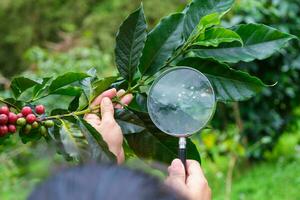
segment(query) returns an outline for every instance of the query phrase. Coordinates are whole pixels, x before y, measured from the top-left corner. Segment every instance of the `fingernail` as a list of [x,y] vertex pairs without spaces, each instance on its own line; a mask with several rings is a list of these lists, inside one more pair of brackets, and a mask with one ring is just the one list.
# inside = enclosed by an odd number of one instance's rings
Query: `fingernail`
[[111,100],[107,97],[104,97],[102,101],[103,104],[106,105],[110,105],[111,104]]

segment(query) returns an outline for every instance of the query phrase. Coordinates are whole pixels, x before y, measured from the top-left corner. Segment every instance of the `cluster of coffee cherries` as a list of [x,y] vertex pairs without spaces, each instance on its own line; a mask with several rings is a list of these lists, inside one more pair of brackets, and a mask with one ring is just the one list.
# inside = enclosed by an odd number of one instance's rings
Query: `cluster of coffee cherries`
[[45,113],[45,107],[42,105],[38,105],[33,109],[28,106],[23,107],[20,113],[16,114],[10,110],[8,106],[4,106],[0,107],[0,137],[6,135],[10,133],[12,134],[16,132],[17,130],[17,126],[21,128],[25,134],[26,134],[30,133],[32,129],[39,129],[40,133],[44,135],[47,133],[47,128],[54,126],[54,122],[51,120],[42,120],[42,117]]

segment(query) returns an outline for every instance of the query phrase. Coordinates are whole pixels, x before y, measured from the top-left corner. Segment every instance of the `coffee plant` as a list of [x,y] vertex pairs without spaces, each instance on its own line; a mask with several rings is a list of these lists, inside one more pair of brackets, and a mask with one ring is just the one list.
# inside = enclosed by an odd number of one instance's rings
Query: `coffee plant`
[[[178,66],[187,66],[197,69],[206,75],[214,87],[218,102],[244,101],[254,96],[267,86],[257,77],[253,76],[246,72],[230,67],[231,64],[261,60],[269,57],[285,46],[288,42],[296,37],[262,24],[242,24],[228,28],[220,26],[221,19],[232,7],[234,0],[193,0],[182,12],[172,14],[162,19],[151,31],[147,32],[147,25],[142,5],[135,11],[127,17],[120,27],[116,37],[115,60],[119,75],[108,77],[98,77],[95,68],[85,72],[70,72],[54,77],[45,77],[37,80],[33,80],[27,77],[15,77],[11,83],[12,98],[0,98],[5,112],[1,114],[1,143],[6,140],[17,131],[23,143],[39,140],[43,138],[50,144],[55,144],[59,152],[68,160],[73,160],[81,162],[92,160],[103,161],[114,161],[115,157],[108,149],[100,134],[88,123],[84,120],[83,115],[98,110],[100,106],[92,107],[91,103],[96,96],[109,88],[126,89],[126,94],[134,93],[134,101],[129,105],[115,111],[115,117],[125,137],[125,151],[129,154],[133,153],[139,157],[165,162],[169,162],[177,156],[177,147],[178,139],[167,135],[158,130],[151,121],[146,108],[147,94],[150,86],[157,76],[167,69]],[[73,98],[66,108],[59,108],[49,111],[40,103],[43,99],[58,95],[68,96]],[[187,139],[188,158],[200,160],[199,152],[192,140]],[[112,99],[116,103],[120,102],[120,97]]]

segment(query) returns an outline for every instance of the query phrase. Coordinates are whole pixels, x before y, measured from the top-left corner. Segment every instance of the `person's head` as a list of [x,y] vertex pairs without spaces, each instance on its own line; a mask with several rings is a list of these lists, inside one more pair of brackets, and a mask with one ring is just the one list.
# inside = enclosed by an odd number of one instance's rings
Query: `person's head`
[[174,200],[183,199],[180,195],[175,193],[172,189],[168,187],[154,177],[139,171],[132,170],[122,167],[111,165],[94,165],[81,166],[65,170],[57,174],[38,186],[28,198],[30,200],[107,200]]

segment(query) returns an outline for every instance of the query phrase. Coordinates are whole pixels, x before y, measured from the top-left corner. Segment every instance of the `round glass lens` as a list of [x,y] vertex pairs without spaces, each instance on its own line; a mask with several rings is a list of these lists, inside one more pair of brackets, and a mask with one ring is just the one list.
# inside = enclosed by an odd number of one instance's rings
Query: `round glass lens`
[[151,87],[148,98],[147,104],[150,117],[156,126],[162,131],[171,135],[180,137],[187,136],[199,131],[204,128],[211,118],[214,112],[216,103],[213,89],[208,79],[200,72],[194,69],[187,67],[177,67],[165,72],[158,78],[156,80]]

